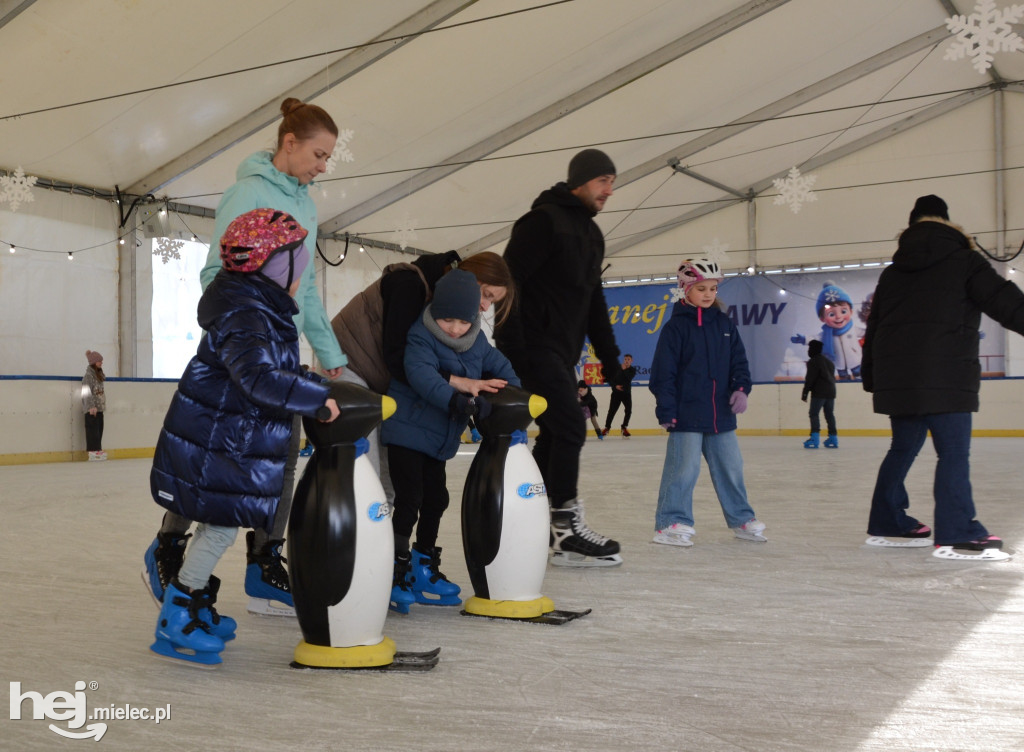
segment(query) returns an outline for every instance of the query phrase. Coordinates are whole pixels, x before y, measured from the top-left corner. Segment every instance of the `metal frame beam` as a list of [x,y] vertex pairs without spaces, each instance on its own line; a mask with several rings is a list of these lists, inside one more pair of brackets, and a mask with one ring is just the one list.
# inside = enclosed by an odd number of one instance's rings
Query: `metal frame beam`
[[713,41],[790,1],[788,0],[752,0],[743,6],[708,23],[698,29],[618,70],[571,95],[550,105],[491,136],[445,159],[442,164],[422,171],[321,224],[321,233],[329,234],[335,233],[460,170],[472,163],[607,95],[661,67]]
[[2,28],[12,21],[19,15],[27,10],[37,0],[0,0],[0,28]]
[[[801,165],[801,172],[806,173],[852,154],[909,129],[930,121],[991,94],[994,88],[987,88],[965,92],[950,98],[834,149],[814,157]],[[676,219],[619,241],[609,243],[606,254],[609,257],[675,228],[725,207],[741,201],[730,194],[710,201]],[[773,180],[787,174],[783,171],[751,185],[748,201],[773,186]]]
[[[310,101],[415,39],[417,35],[434,27],[476,2],[476,0],[437,0],[428,6],[384,32],[369,43],[351,52],[249,114],[127,188],[125,192],[140,195],[155,192],[276,121],[280,115],[280,102],[287,97],[294,97],[304,101]],[[389,40],[378,45],[377,40]]]
[[[672,160],[680,161],[743,132],[763,122],[814,100],[915,53],[939,43],[949,35],[947,29],[943,25],[910,39],[745,115],[624,172],[617,177],[616,186],[621,187],[663,169]],[[490,247],[507,239],[511,232],[511,223],[459,249],[462,257]]]

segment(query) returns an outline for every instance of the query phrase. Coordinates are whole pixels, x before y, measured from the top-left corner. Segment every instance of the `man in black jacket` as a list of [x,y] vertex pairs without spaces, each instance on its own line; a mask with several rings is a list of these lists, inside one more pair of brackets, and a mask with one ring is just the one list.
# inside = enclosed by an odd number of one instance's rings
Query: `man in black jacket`
[[543,476],[552,510],[552,564],[572,566],[613,566],[621,563],[618,543],[594,532],[585,524],[582,501],[577,496],[580,451],[585,442],[586,425],[577,400],[575,365],[581,356],[585,336],[589,338],[608,378],[619,371],[618,353],[600,280],[604,254],[603,234],[593,219],[612,194],[616,171],[610,157],[596,149],[585,149],[574,156],[569,165],[568,179],[541,193],[528,212],[515,223],[504,256],[514,278],[519,298],[517,309],[497,332],[497,345],[510,360],[525,388],[547,399],[547,409],[538,419],[539,433],[533,453]]
[[930,431],[938,457],[934,487],[936,555],[957,559],[955,549],[983,552],[1001,548],[1001,539],[991,535],[976,518],[969,477],[969,450],[971,434],[971,413],[978,411],[980,386],[979,329],[981,312],[1016,333],[1024,333],[1024,292],[1000,276],[978,251],[971,239],[958,227],[950,223],[945,202],[935,195],[919,197],[910,216],[909,227],[901,234],[892,264],[882,272],[872,301],[865,338],[861,376],[865,390],[872,393],[875,412],[891,416],[892,444],[878,472],[867,532],[874,537],[927,538],[931,529],[905,513],[910,501],[903,481]]
[[622,427],[622,436],[626,438],[630,437],[628,426],[631,416],[632,409],[631,390],[631,384],[636,372],[636,368],[632,366],[632,358],[631,354],[624,354],[621,370],[611,377],[609,384],[611,388],[611,397],[603,434],[607,435],[611,427],[612,422],[620,404],[623,406],[624,412]]

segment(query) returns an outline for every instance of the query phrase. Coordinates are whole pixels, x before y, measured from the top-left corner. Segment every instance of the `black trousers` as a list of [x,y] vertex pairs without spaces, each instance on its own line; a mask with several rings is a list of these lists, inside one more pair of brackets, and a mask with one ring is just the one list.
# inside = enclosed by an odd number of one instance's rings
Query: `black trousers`
[[85,427],[87,447],[87,451],[91,452],[102,451],[102,439],[104,424],[103,412],[98,412],[94,415],[85,412]]
[[613,387],[611,390],[611,399],[605,423],[605,428],[610,428],[620,404],[624,407],[624,415],[622,427],[627,428],[631,417],[632,407],[631,391],[625,390],[619,391]]
[[536,419],[540,430],[532,453],[544,480],[551,508],[559,508],[577,497],[577,487],[581,451],[586,439],[586,422],[578,402],[577,377],[572,367],[564,366],[557,358],[536,354],[531,359],[529,373],[519,374],[526,389],[545,398],[548,408]]
[[415,526],[416,532],[415,542],[421,547],[435,547],[441,519],[449,504],[449,496],[446,484],[445,462],[429,456],[418,451],[390,444],[387,448],[390,475],[395,494],[392,524],[396,536],[411,538]]

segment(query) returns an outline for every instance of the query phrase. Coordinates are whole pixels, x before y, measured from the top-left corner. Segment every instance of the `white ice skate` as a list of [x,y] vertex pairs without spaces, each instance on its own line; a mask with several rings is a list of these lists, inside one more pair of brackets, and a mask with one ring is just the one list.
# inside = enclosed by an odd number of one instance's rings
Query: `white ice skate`
[[932,542],[930,538],[889,538],[881,536],[871,536],[866,539],[866,544],[870,546],[894,548],[918,548],[931,546]]
[[934,548],[933,557],[948,560],[979,561],[1004,561],[1012,558],[1012,554],[997,548],[988,548],[977,550],[955,548],[953,545],[941,545]]
[[741,525],[731,528],[737,538],[758,542],[766,542],[767,538],[765,537],[764,532],[766,525],[754,518]]

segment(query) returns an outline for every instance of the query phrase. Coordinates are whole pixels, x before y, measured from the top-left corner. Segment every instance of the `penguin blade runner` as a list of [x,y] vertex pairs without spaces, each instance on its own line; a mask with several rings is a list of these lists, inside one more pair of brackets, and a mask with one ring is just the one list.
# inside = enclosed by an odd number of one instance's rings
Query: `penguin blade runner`
[[391,663],[379,666],[351,667],[340,667],[308,666],[294,661],[290,664],[292,668],[331,671],[358,672],[419,672],[432,670],[438,663],[441,647],[428,651],[420,652],[402,651],[396,652]]
[[495,616],[471,613],[464,610],[459,613],[464,615],[485,618],[501,621],[510,621],[550,625],[562,625],[575,620],[591,613],[591,609],[587,609],[582,611],[560,610],[555,610],[547,612],[538,616],[524,618]]

